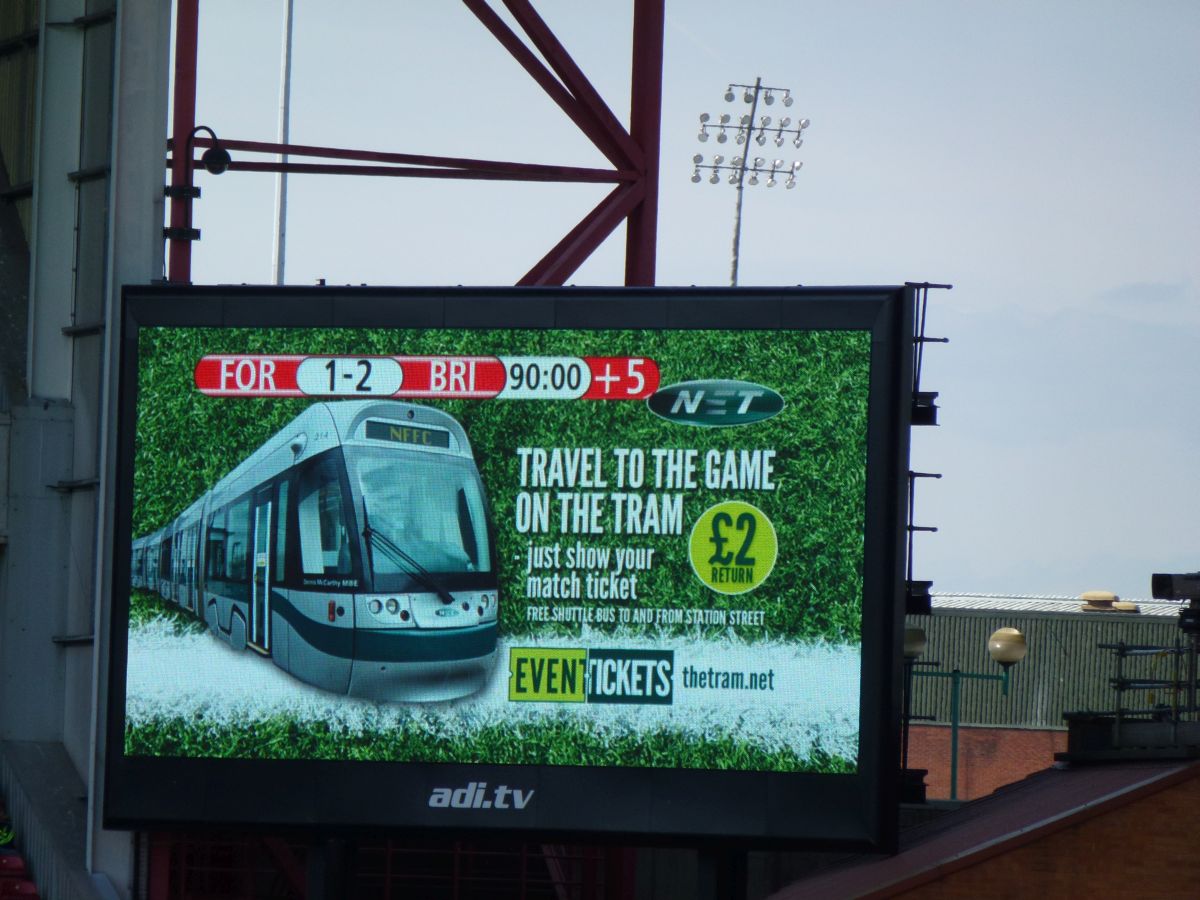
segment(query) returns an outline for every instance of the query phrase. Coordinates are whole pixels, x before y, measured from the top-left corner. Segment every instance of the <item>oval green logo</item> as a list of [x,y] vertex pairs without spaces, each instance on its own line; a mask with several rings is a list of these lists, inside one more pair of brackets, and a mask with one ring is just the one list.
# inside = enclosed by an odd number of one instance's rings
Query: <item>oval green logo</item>
[[649,409],[657,416],[676,423],[708,427],[722,427],[748,424],[771,418],[783,410],[784,401],[781,395],[769,388],[750,382],[730,380],[706,380],[680,383],[660,389],[646,400]]

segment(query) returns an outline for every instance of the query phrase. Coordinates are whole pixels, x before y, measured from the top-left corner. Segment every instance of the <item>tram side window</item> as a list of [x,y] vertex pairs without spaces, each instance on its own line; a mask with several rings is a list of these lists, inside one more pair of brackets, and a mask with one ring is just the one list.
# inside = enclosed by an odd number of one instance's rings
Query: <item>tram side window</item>
[[281,481],[278,486],[278,500],[275,515],[275,533],[274,558],[272,570],[274,583],[284,582],[286,575],[285,561],[286,557],[286,542],[288,514],[288,481]]
[[223,508],[216,511],[210,516],[206,536],[206,577],[212,579],[223,579],[225,570],[225,547],[227,531],[226,526],[226,512]]
[[348,575],[352,572],[349,533],[344,516],[345,506],[338,470],[334,465],[323,463],[308,469],[299,480],[297,495],[297,506],[302,574],[307,575]]
[[171,579],[171,542],[170,538],[164,538],[160,544],[159,570],[158,575],[159,579],[165,581]]
[[227,526],[226,570],[225,578],[230,581],[247,581],[247,563],[250,535],[249,498],[244,498],[229,507]]

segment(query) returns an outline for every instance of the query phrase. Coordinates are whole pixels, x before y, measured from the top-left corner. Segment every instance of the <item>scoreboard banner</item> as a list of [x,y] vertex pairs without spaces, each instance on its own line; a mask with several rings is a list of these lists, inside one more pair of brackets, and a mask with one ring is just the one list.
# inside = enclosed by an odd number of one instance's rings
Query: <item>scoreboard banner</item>
[[128,287],[124,293],[105,817],[113,826],[212,823],[521,831],[647,839],[721,836],[761,845],[887,846],[894,826],[894,645],[903,597],[902,548],[913,315],[909,288],[697,290],[333,289]]

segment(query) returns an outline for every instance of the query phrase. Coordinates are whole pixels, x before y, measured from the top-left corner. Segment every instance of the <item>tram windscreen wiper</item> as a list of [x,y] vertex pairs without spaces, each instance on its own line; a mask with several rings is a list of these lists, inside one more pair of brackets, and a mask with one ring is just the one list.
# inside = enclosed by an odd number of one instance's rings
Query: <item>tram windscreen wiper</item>
[[[379,542],[380,547],[391,557],[409,570],[410,575],[434,591],[445,604],[453,604],[456,600],[435,575],[423,566],[413,557],[393,542],[385,535],[366,524],[362,533],[368,542],[368,547],[372,547],[375,541]],[[364,503],[364,522],[367,522],[365,501]]]

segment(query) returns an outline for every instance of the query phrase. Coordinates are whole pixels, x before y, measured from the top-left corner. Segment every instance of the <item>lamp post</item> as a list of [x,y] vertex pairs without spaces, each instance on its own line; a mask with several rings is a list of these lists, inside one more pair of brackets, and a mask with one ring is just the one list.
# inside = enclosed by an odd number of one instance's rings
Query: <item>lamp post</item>
[[778,148],[789,138],[797,150],[803,143],[802,132],[809,127],[810,121],[805,118],[794,121],[786,115],[775,122],[770,115],[757,116],[760,99],[764,105],[773,105],[777,95],[782,96],[782,106],[789,107],[793,104],[791,90],[763,85],[760,77],[752,85],[730,83],[724,96],[727,102],[734,102],[738,91],[751,110],[734,122],[730,113],[721,114],[715,122],[707,112],[700,115],[699,141],[708,142],[712,130],[718,143],[726,143],[732,130],[736,145],[744,145],[745,150],[727,161],[724,155],[716,154],[707,162],[702,154],[694,154],[692,180],[695,184],[702,180],[702,170],[709,171],[709,183],[717,184],[725,174],[729,183],[736,186],[736,198],[731,269],[731,286],[737,287],[744,184],[750,170],[749,185],[760,183],[759,175],[766,175],[766,187],[775,187],[777,174],[786,175],[785,188],[794,188],[802,162],[749,156],[751,142],[764,147],[769,138]]
[[[1011,667],[1021,661],[1028,651],[1025,636],[1016,628],[1005,627],[995,630],[988,640],[988,652],[992,659],[1002,667],[1001,674],[965,672],[956,668],[951,671],[914,671],[917,659],[924,650],[924,632],[920,629],[905,629],[905,658],[907,691],[903,737],[903,763],[907,768],[908,723],[911,718],[911,688],[913,676],[949,679],[951,684],[951,745],[950,800],[957,800],[958,760],[958,740],[960,716],[961,684],[964,679],[1000,681],[1003,696],[1008,696]],[[910,657],[910,632],[920,632],[920,641],[914,634],[911,639],[912,656]],[[922,664],[936,666],[940,663],[931,662]]]
[[163,229],[163,235],[170,243],[168,266],[168,278],[172,281],[187,281],[190,276],[190,243],[200,239],[200,232],[192,226],[193,202],[201,196],[200,188],[194,185],[194,146],[197,135],[207,131],[211,145],[203,152],[200,163],[209,174],[219,175],[227,171],[231,163],[231,156],[210,126],[198,125],[190,131],[182,148],[175,146],[172,151],[178,160],[173,165],[172,183],[164,189],[165,196],[172,201],[171,225]]

